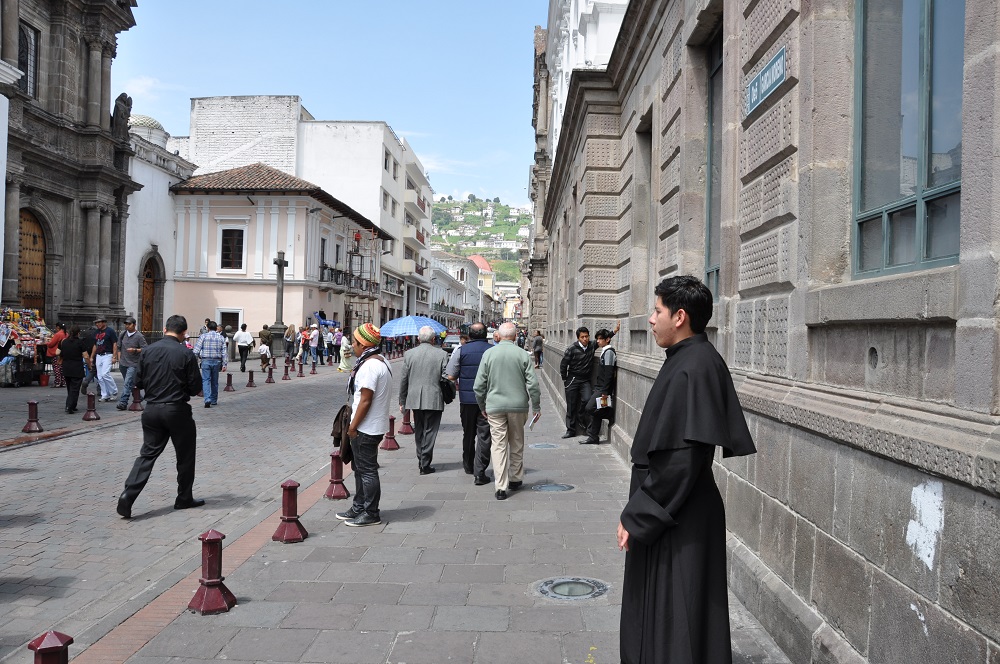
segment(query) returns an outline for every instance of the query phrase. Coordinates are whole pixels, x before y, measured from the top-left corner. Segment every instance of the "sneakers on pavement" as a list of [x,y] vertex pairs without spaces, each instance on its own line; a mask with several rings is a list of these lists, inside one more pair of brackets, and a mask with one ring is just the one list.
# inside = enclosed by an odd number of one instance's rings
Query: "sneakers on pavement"
[[474,485],[478,486],[482,486],[490,483],[491,479],[485,474],[481,474],[474,477]]
[[338,513],[335,514],[336,518],[343,521],[354,519],[361,515],[365,513],[364,510],[358,510],[352,506],[347,511]]
[[506,500],[508,496],[506,491],[501,490],[497,490],[495,494],[496,500],[501,501]]
[[360,527],[381,524],[380,517],[372,515],[366,512],[365,512],[353,519],[346,520],[344,525],[352,527]]
[[123,411],[127,409],[127,405],[125,404],[119,403],[115,406],[117,410]]

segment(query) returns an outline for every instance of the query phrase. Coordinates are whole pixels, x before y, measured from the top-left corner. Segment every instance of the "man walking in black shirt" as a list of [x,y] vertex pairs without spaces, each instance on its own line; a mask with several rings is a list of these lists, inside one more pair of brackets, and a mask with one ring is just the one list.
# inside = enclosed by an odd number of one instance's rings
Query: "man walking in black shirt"
[[175,315],[167,319],[164,339],[149,346],[140,355],[135,385],[145,389],[146,405],[142,415],[143,445],[125,484],[125,488],[118,500],[117,513],[125,518],[131,518],[132,505],[147,482],[156,460],[165,448],[168,438],[173,444],[177,457],[178,491],[174,509],[184,509],[204,505],[205,501],[193,497],[193,484],[195,476],[196,429],[189,400],[202,389],[202,381],[196,357],[184,344],[187,322],[183,316]]
[[[566,401],[566,431],[561,438],[570,438],[576,436],[578,426],[586,431],[589,425],[589,419],[585,407],[591,398],[592,388],[590,383],[594,354],[597,346],[590,338],[589,328],[581,327],[576,330],[577,342],[567,348],[560,365],[560,373],[564,384]],[[620,329],[620,320],[611,334],[612,338]]]

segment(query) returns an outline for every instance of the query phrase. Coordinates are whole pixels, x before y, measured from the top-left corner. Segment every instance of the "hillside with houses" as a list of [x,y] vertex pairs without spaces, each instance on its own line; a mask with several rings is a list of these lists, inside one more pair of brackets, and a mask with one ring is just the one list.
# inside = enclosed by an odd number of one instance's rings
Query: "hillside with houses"
[[501,279],[519,280],[518,261],[520,251],[527,248],[532,217],[530,208],[505,205],[497,198],[490,200],[479,199],[471,194],[468,200],[453,200],[449,197],[441,197],[432,205],[432,228],[431,249],[467,256],[477,254],[487,258]]

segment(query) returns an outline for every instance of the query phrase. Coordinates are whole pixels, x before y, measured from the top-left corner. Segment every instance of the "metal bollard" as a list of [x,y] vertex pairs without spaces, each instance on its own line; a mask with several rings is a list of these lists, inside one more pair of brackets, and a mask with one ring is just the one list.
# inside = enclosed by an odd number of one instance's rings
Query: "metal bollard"
[[27,647],[34,652],[34,664],[67,664],[70,644],[74,642],[73,637],[59,632],[50,630],[30,641]]
[[404,413],[403,420],[399,430],[399,435],[406,435],[413,434],[414,432],[411,425],[410,418],[410,411],[408,408]]
[[236,598],[223,583],[225,577],[222,574],[222,541],[226,536],[212,528],[198,537],[202,542],[202,575],[199,580],[200,586],[189,604],[188,608],[203,615],[209,615],[227,612],[238,603]]
[[247,373],[249,374],[249,379],[247,385],[245,386],[249,388],[253,388],[257,387],[255,383],[254,384],[253,374],[253,370],[251,370]]
[[271,360],[271,367],[272,369],[277,368],[276,360],[276,356],[272,356]]
[[144,409],[141,402],[142,401],[139,387],[132,387],[132,402],[128,408],[129,411],[136,412],[142,412]]
[[344,484],[343,475],[343,466],[340,447],[335,447],[331,455],[331,472],[330,483],[325,494],[326,499],[338,500],[349,498],[351,494]]
[[394,429],[395,429],[395,416],[389,416],[389,431],[385,436],[383,440],[379,445],[379,449],[390,451],[401,449],[400,448],[396,441]]
[[87,409],[83,417],[83,421],[97,421],[101,419],[96,410],[96,395],[92,393],[87,393]]
[[293,480],[286,480],[281,486],[283,491],[282,500],[282,512],[281,521],[271,540],[286,543],[293,543],[300,542],[308,537],[308,533],[300,521],[297,511],[297,490],[301,484]]
[[313,362],[311,366],[310,376],[311,375],[316,375],[317,373],[317,363]]
[[273,367],[268,367],[268,372],[267,377],[264,384],[273,383],[276,381],[273,378]]
[[284,374],[281,380],[291,380],[291,378],[289,374],[289,364],[286,362],[284,366]]
[[303,362],[300,360],[298,364],[298,370],[297,377],[304,377],[303,368]]
[[28,406],[28,420],[22,429],[22,433],[39,433],[44,431],[38,420],[38,402],[33,400],[27,402]]
[[233,386],[233,382],[232,380],[233,376],[232,373],[227,373],[227,383],[223,391],[226,392],[232,392],[236,390]]

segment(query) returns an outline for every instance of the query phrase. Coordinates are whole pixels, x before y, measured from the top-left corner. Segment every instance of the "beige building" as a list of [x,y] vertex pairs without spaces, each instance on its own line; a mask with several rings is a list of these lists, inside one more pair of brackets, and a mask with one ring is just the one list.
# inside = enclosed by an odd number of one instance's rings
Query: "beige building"
[[[388,236],[366,218],[315,185],[260,163],[219,172],[194,176],[169,188],[175,196],[176,226],[175,262],[172,266],[174,309],[192,322],[208,317],[237,329],[244,322],[255,335],[265,323],[304,324],[315,322],[318,310],[342,326],[377,321],[378,266],[381,244]],[[277,252],[284,251],[284,293],[281,317],[276,316]]]
[[[553,66],[543,30],[536,34],[535,159],[531,184],[539,222],[530,261],[532,326],[546,330],[547,351],[558,360],[579,324],[604,328],[620,318],[618,415],[612,441],[626,455],[643,403],[664,356],[650,340],[647,321],[655,283],[669,275],[694,274],[708,282],[718,300],[709,335],[731,366],[759,454],[715,466],[728,511],[731,587],[795,662],[985,662],[1000,656],[1000,446],[1000,327],[997,314],[1000,239],[998,54],[1000,10],[993,0],[883,2],[873,0],[632,0],[606,68],[573,70],[554,148],[546,88]],[[548,361],[543,376],[559,400],[558,361]]]

